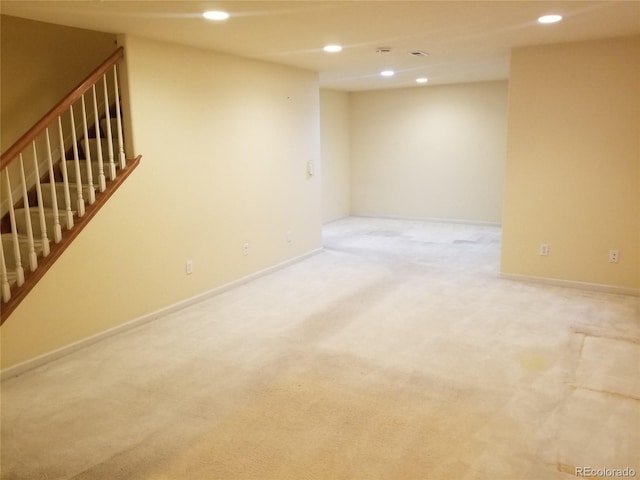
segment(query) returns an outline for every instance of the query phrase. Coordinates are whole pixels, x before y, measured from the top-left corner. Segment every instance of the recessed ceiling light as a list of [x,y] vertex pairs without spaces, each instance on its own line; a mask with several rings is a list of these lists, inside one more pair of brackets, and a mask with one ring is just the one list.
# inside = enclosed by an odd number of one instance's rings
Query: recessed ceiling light
[[207,11],[202,14],[205,19],[218,21],[225,20],[229,18],[229,14],[227,12],[221,11]]
[[338,45],[327,45],[322,49],[326,52],[335,53],[333,52],[338,52],[342,51],[342,46]]
[[552,15],[545,15],[538,18],[538,22],[543,24],[547,24],[554,23],[561,21],[563,17],[560,15],[554,14],[550,14]]
[[389,77],[393,76],[395,72],[392,70],[384,70],[386,71],[382,71],[381,74],[382,76]]
[[428,79],[424,77],[423,77],[415,79],[417,80],[415,81],[420,84],[423,84],[428,82]]

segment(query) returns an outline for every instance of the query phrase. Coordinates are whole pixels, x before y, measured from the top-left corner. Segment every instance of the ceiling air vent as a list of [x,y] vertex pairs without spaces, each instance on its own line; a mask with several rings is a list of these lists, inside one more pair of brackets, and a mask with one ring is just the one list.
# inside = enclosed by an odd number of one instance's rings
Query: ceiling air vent
[[415,57],[425,57],[429,55],[428,53],[420,50],[417,50],[409,52],[409,54]]

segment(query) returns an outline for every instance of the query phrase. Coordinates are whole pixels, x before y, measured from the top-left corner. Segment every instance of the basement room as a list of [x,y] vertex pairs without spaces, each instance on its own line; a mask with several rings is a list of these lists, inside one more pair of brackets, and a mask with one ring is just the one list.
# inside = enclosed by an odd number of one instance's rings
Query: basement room
[[314,479],[553,480],[638,477],[640,467],[640,1],[232,1],[2,0],[0,7],[0,232],[0,419],[2,480]]

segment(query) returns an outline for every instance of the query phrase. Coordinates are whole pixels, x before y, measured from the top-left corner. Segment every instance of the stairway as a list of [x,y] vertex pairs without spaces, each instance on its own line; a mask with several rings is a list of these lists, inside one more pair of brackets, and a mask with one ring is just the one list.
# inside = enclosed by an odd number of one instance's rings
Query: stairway
[[[46,241],[37,234],[41,231],[39,224],[40,220],[38,208],[32,208],[29,213],[31,221],[33,244],[33,252],[30,251],[27,221],[24,209],[15,209],[16,236],[3,228],[1,238],[2,251],[0,256],[4,256],[3,275],[1,287],[2,295],[2,304],[0,308],[0,324],[4,323],[15,309],[37,283],[115,192],[126,180],[139,164],[141,158],[140,154],[136,158],[126,160],[125,168],[113,167],[118,176],[113,180],[107,179],[103,193],[94,184],[95,194],[95,202],[87,205],[84,216],[79,216],[77,188],[73,185],[69,185],[71,209],[68,213],[65,209],[64,195],[57,195],[58,216],[60,238],[57,244],[55,236],[55,221],[53,195],[43,193],[51,190],[51,183],[41,184],[47,236]],[[56,180],[55,184],[56,193],[64,190],[64,184]],[[83,185],[83,200],[87,198],[90,185]],[[15,251],[16,238],[21,261],[19,268]],[[3,226],[10,222],[3,220]],[[66,228],[72,223],[72,228]]]
[[[33,269],[32,265],[37,266],[38,261],[49,253],[47,243],[53,243],[57,231],[60,236],[62,231],[69,230],[74,226],[80,212],[85,212],[85,204],[95,202],[95,192],[100,189],[97,180],[101,171],[106,173],[107,180],[113,180],[121,168],[115,161],[110,162],[109,140],[102,135],[101,138],[82,138],[78,140],[79,160],[66,160],[64,167],[60,163],[56,170],[53,184],[50,179],[40,184],[46,236],[44,236],[37,202],[32,202],[28,210],[24,207],[14,209],[15,222],[22,269]],[[15,253],[13,234],[2,231],[1,238],[9,286],[13,288],[17,282],[18,260]],[[111,117],[109,129],[112,133],[111,158],[113,158],[113,150],[118,144],[117,136],[112,135],[117,131],[117,120]],[[98,158],[98,148],[100,148],[104,160],[101,167],[99,160],[92,160],[90,173],[88,167],[87,156],[93,159]],[[67,186],[69,198],[68,210],[65,198],[64,168],[66,166]],[[33,253],[29,249],[29,228],[31,228],[33,237]],[[102,118],[100,132],[107,132],[106,120]],[[74,156],[71,148],[65,157]],[[82,185],[78,189],[78,177]],[[5,225],[11,222],[3,221]],[[109,174],[113,169],[113,175]]]
[[124,49],[120,47],[104,61],[0,156],[0,204],[2,211],[0,226],[0,324],[4,323],[19,304],[77,236],[139,164],[141,156],[126,160],[122,120],[122,108],[119,86],[118,64],[124,58]]

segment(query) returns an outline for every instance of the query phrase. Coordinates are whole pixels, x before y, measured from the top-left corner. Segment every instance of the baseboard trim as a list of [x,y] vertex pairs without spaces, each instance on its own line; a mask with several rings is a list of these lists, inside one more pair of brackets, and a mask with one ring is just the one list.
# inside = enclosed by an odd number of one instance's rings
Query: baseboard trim
[[597,284],[584,282],[558,279],[525,275],[521,274],[504,273],[500,272],[498,276],[502,279],[541,284],[593,291],[622,295],[633,296],[640,296],[640,289],[635,289],[602,284]]
[[335,218],[334,218],[330,220],[324,221],[322,225],[325,226],[335,222],[337,222],[348,218],[352,215],[347,215]]
[[24,373],[108,338],[128,331],[162,317],[196,304],[259,278],[275,272],[322,252],[324,248],[318,248],[311,251],[228,283],[163,308],[128,321],[104,331],[39,356],[0,370],[0,381],[18,376]]
[[397,220],[415,221],[437,223],[444,223],[468,225],[481,226],[498,227],[502,226],[500,222],[480,221],[461,219],[430,217],[417,217],[403,216],[383,215],[359,213],[357,214],[351,214],[350,217],[373,218]]

